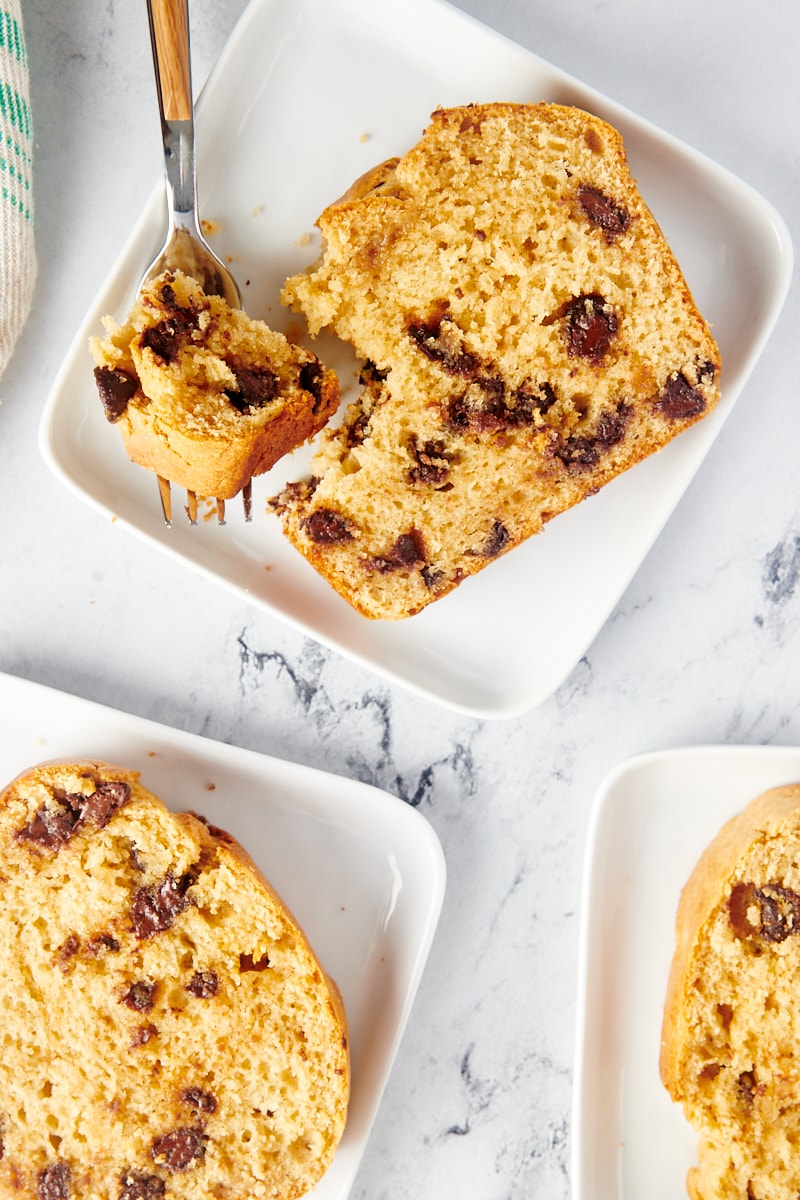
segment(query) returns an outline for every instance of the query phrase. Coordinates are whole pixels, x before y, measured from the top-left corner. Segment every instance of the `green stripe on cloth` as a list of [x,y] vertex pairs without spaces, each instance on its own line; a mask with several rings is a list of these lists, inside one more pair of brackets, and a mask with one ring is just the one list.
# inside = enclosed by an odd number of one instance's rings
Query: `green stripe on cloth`
[[26,220],[31,220],[33,215],[31,209],[3,186],[0,190],[0,198],[8,202],[14,210],[18,211]]
[[18,181],[22,188],[26,190],[30,190],[30,183],[24,173],[20,171],[11,163],[0,154],[0,171],[9,175],[12,180]]
[[7,83],[0,81],[0,117],[5,117],[11,124],[16,126],[24,136],[30,138],[32,131],[32,122],[29,107],[23,98]]
[[21,26],[8,11],[0,9],[0,49],[5,49],[18,61],[24,65],[28,64],[25,44]]
[[4,139],[6,148],[12,151],[24,164],[28,166],[32,165],[32,156],[23,149],[11,136],[6,134]]
[[[35,220],[33,161],[35,156],[28,62],[24,35],[23,0],[0,0],[0,378],[4,374],[31,309],[37,272],[34,232]],[[2,1139],[0,1135],[0,1157],[2,1157]]]

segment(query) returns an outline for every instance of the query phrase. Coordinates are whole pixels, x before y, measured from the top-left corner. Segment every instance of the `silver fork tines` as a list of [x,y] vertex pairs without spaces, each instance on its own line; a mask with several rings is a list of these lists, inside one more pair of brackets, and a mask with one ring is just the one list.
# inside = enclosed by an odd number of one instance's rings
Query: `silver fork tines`
[[170,482],[162,477],[157,475],[157,480],[164,519],[167,526],[171,528],[172,522],[171,495]]
[[[158,475],[157,480],[162,510],[166,526],[172,527],[172,502],[170,481]],[[198,512],[197,499],[196,493],[187,490],[187,502],[185,509],[191,525],[196,525]],[[252,486],[250,481],[241,491],[245,518],[249,522],[252,518]],[[226,507],[226,499],[217,497],[214,501],[216,507],[217,521],[218,525],[222,526],[226,524],[225,515]]]

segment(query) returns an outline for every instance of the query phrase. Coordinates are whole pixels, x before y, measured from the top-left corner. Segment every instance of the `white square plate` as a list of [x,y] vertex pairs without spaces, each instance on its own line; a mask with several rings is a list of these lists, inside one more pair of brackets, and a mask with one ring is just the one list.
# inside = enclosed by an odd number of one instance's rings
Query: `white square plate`
[[674,945],[674,925],[680,893],[703,850],[726,821],[769,787],[800,782],[800,748],[712,746],[653,753],[624,762],[605,779],[595,800],[588,832],[582,906],[572,1142],[572,1193],[575,1200],[672,1200],[685,1196],[686,1170],[695,1162],[697,1137],[661,1084],[658,1066],[663,1006]]
[[[619,106],[439,0],[252,0],[221,56],[198,105],[197,150],[202,214],[220,225],[212,241],[219,254],[232,257],[248,311],[282,329],[298,322],[278,304],[285,277],[313,263],[320,249],[313,223],[323,208],[369,167],[414,145],[435,106],[501,100],[577,104],[607,119],[623,133],[633,174],[677,255],[700,310],[711,324],[723,355],[723,402],[710,416],[654,456],[416,617],[400,623],[372,622],[354,613],[283,538],[275,515],[265,513],[265,501],[289,478],[302,475],[308,450],[292,455],[254,483],[255,519],[249,527],[233,502],[225,529],[208,520],[192,530],[182,518],[165,530],[153,476],[128,463],[119,435],[106,424],[95,389],[86,342],[104,312],[119,312],[164,237],[163,186],[159,185],[102,291],[90,309],[51,392],[41,427],[41,452],[58,476],[92,505],[165,551],[337,651],[426,697],[478,717],[505,717],[523,712],[546,699],[561,683],[599,631],[694,474],[736,399],[778,316],[790,279],[792,254],[786,227],[769,204],[738,179]],[[325,336],[314,347],[340,374],[347,400],[355,387],[354,360],[342,345]]]
[[298,919],[326,971],[336,980],[343,997],[349,1025],[352,1068],[351,1102],[345,1132],[330,1169],[312,1193],[316,1200],[347,1200],[408,1017],[437,924],[444,893],[445,869],[440,843],[428,822],[405,802],[364,784],[171,729],[0,673],[0,790],[23,770],[51,757],[96,757],[141,771],[142,783],[175,809],[196,811],[239,839]]

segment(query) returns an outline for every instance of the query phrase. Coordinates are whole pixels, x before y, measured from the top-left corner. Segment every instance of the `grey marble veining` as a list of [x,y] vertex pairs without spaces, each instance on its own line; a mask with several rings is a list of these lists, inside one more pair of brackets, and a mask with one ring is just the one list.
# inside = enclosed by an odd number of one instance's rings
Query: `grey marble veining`
[[[160,168],[143,3],[25,0],[36,138],[35,189],[40,276],[33,315],[0,386],[2,550],[0,668],[167,724],[374,784],[417,807],[434,826],[445,848],[449,875],[442,922],[353,1193],[353,1200],[519,1200],[568,1197],[580,886],[588,813],[604,774],[626,756],[664,747],[708,743],[796,744],[800,738],[800,496],[797,485],[797,338],[800,310],[796,285],[763,356],[706,461],[600,634],[553,697],[525,717],[495,722],[474,721],[412,696],[227,595],[98,517],[60,487],[40,461],[35,440],[42,403],[75,330],[151,192]],[[541,0],[461,0],[461,7],[722,162],[764,193],[799,232],[798,145],[800,14],[793,0],[755,7],[725,0],[652,6],[629,0],[592,0],[570,7]],[[195,85],[200,87],[246,0],[192,0]]]

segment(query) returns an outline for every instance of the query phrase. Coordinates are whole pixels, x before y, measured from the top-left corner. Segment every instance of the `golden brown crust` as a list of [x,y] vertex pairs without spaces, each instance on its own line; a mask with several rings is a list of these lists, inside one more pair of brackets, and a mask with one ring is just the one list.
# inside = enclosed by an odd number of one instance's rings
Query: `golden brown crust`
[[23,773],[0,794],[0,1010],[0,1194],[92,1196],[102,1200],[137,1200],[142,1196],[176,1200],[219,1200],[220,1196],[247,1195],[260,1200],[296,1200],[315,1184],[329,1165],[344,1126],[349,1088],[347,1029],[341,998],[315,958],[301,929],[245,851],[232,837],[192,813],[172,814],[141,784],[137,773],[96,760],[57,760]]
[[396,168],[400,158],[393,157],[371,168],[359,177],[354,182],[339,199],[327,207],[323,219],[333,214],[335,210],[360,201],[371,194],[384,196],[404,196],[403,189],[396,183]]
[[591,114],[559,105],[488,104],[436,111],[421,141],[404,156],[378,165],[319,216],[325,252],[314,268],[287,281],[282,299],[305,314],[312,334],[329,327],[367,361],[368,382],[337,431],[325,431],[306,486],[293,484],[274,502],[287,537],[335,589],[365,617],[406,618],[438,599],[700,419],[718,401],[719,354],[675,260],[631,179],[620,134]]

